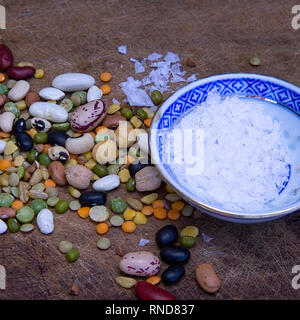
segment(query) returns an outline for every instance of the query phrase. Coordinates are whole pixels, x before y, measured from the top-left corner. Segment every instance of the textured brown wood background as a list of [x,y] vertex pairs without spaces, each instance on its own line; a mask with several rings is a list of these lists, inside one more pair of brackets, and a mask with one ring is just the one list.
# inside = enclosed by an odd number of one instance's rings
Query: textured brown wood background
[[[109,104],[112,98],[123,99],[118,83],[134,73],[129,57],[142,58],[155,51],[165,54],[168,50],[179,53],[183,63],[190,55],[198,64],[193,70],[187,69],[188,74],[197,72],[198,77],[227,72],[256,72],[276,76],[300,85],[299,57],[300,41],[300,30],[296,31],[291,28],[291,7],[297,3],[293,0],[237,0],[225,1],[209,0],[121,1],[114,0],[90,1],[72,0],[42,1],[38,0],[26,1],[0,1],[7,9],[7,29],[1,32],[7,44],[13,51],[16,61],[30,61],[47,72],[43,80],[30,80],[36,90],[49,85],[56,74],[73,71],[88,72],[98,78],[100,72],[107,70],[113,73],[112,87],[113,93],[105,99]],[[167,223],[150,218],[148,225],[139,227],[135,234],[125,235],[121,230],[112,228],[107,235],[112,240],[112,248],[104,253],[95,247],[99,237],[95,231],[95,224],[90,221],[80,219],[73,211],[61,215],[55,214],[55,232],[50,236],[42,236],[37,229],[30,234],[10,233],[0,236],[0,264],[7,268],[7,289],[0,292],[0,299],[135,299],[133,290],[121,289],[113,280],[119,274],[118,263],[121,258],[114,254],[114,248],[119,244],[126,250],[139,250],[138,241],[143,237],[152,241],[145,249],[159,254],[153,239],[156,230]],[[300,290],[294,290],[291,285],[292,267],[300,262],[299,212],[280,220],[258,225],[239,225],[219,221],[203,214],[176,222],[176,226],[180,229],[189,224],[195,224],[207,235],[214,238],[210,243],[205,243],[199,236],[190,261],[186,267],[186,276],[176,285],[167,289],[182,299],[300,299]],[[196,265],[208,261],[214,265],[223,282],[220,292],[215,295],[207,295],[196,284],[193,273]],[[80,251],[80,259],[73,264],[67,263],[63,255],[58,252],[57,245],[63,239],[71,240]],[[80,295],[76,297],[69,296],[67,290],[74,279],[80,287]],[[252,68],[248,62],[253,55],[261,56],[262,64],[259,68]],[[119,55],[116,48],[122,44],[128,44],[128,56]],[[123,191],[119,190],[110,194],[109,198]]]

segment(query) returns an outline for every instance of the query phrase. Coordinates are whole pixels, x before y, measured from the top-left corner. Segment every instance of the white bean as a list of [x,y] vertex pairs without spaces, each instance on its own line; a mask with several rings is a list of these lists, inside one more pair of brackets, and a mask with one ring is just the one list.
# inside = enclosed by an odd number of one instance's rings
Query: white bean
[[53,232],[54,230],[54,220],[52,212],[48,209],[42,209],[39,213],[37,217],[37,224],[40,231],[44,234],[49,234]]
[[70,92],[82,90],[85,90],[89,88],[95,84],[95,79],[91,76],[87,74],[79,73],[66,73],[57,76],[53,79],[52,86],[66,92]]
[[30,85],[27,81],[23,80],[18,80],[9,92],[8,94],[8,98],[13,101],[17,101],[21,100],[26,96],[30,89]]
[[11,112],[5,112],[0,115],[0,127],[2,131],[7,132],[11,132],[12,130],[13,124],[14,118],[15,120],[15,115]]
[[2,234],[6,232],[7,228],[7,226],[5,222],[0,219],[0,234]]
[[71,138],[71,137],[66,140],[66,142],[65,146],[68,151],[73,154],[79,154],[84,153],[89,151],[93,148],[94,144],[94,140],[92,136],[88,133],[84,133],[82,136]]
[[2,154],[4,152],[7,142],[3,140],[0,140],[0,154]]
[[49,121],[58,122],[66,122],[68,118],[68,113],[64,108],[59,105],[53,103],[47,102],[35,102],[29,107],[29,111],[30,115],[34,117],[38,117],[49,120]]
[[42,89],[39,91],[39,96],[44,99],[47,100],[60,100],[64,98],[65,94],[64,92],[56,88],[51,87],[47,87]]
[[96,191],[108,191],[112,190],[116,188],[120,185],[120,179],[118,175],[111,174],[99,179],[93,183],[93,189]]

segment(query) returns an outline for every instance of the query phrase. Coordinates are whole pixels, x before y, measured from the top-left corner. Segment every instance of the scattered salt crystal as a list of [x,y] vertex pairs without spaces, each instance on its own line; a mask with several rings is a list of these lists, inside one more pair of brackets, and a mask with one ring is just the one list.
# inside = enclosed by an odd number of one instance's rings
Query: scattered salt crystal
[[147,245],[150,241],[151,240],[143,239],[144,238],[140,239],[139,246],[143,246]]
[[202,231],[202,235],[203,241],[207,243],[211,241],[212,240],[214,239],[208,236],[204,233]]
[[188,82],[196,81],[197,80],[197,76],[194,74],[192,75],[185,80]]
[[155,61],[161,58],[162,56],[163,55],[155,52],[151,53],[153,54],[148,55],[147,59],[150,61]]
[[151,83],[152,83],[152,81],[149,75],[148,75],[141,80],[142,81],[142,85],[145,86]]
[[118,47],[118,51],[121,55],[122,54],[126,55],[127,53],[127,46],[125,45],[121,45],[119,46]]
[[142,82],[138,80],[136,80],[132,77],[128,77],[126,81],[121,83],[120,86],[122,90],[126,96],[130,105],[133,106],[142,106],[149,107],[154,106],[153,102],[144,89],[138,88],[141,86]]
[[171,79],[171,83],[175,83],[187,81],[185,79],[178,75],[174,74],[172,78]]
[[176,63],[172,65],[171,68],[171,72],[174,76],[174,74],[178,75],[183,76],[186,74],[186,71],[181,71],[180,69],[181,65],[180,63]]
[[[130,61],[134,63],[135,73],[144,73],[149,66],[152,70],[140,80],[136,80],[132,77],[128,77],[127,81],[121,83],[120,85],[130,105],[150,106],[153,110],[157,110],[147,93],[151,93],[152,91],[157,90],[163,93],[170,90],[169,83],[189,82],[197,79],[195,75],[190,76],[187,80],[184,77],[187,71],[182,71],[180,61],[178,54],[169,51],[165,56],[154,51],[145,58],[140,61],[134,58],[130,58]],[[147,66],[148,60],[151,63]],[[159,59],[163,58],[163,60]]]
[[172,63],[174,63],[180,61],[178,54],[172,53],[174,52],[169,52],[165,55],[164,60]]
[[141,73],[145,71],[145,67],[144,66],[141,62],[136,59],[132,58],[129,59],[131,60],[129,61],[134,62],[135,72],[136,73]]
[[113,104],[120,104],[120,102],[115,98],[113,98],[112,101]]
[[139,88],[142,84],[142,82],[138,80],[136,80],[132,77],[128,77],[127,80],[127,81],[120,83],[121,88],[125,86],[127,87],[134,88]]

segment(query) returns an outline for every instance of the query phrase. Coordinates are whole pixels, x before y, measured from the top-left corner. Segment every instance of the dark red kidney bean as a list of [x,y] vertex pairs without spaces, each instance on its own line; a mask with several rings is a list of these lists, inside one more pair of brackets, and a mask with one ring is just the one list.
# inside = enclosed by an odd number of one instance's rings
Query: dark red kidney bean
[[175,296],[163,289],[153,285],[145,281],[139,281],[135,286],[135,292],[138,298],[142,300],[176,300]]
[[13,63],[13,57],[12,53],[8,47],[6,45],[2,44],[0,46],[0,70],[4,71],[5,70],[9,68]]
[[35,72],[35,68],[28,66],[23,67],[19,67],[13,66],[15,67],[10,67],[7,71],[8,76],[13,79],[17,80],[21,80],[26,79],[33,76]]

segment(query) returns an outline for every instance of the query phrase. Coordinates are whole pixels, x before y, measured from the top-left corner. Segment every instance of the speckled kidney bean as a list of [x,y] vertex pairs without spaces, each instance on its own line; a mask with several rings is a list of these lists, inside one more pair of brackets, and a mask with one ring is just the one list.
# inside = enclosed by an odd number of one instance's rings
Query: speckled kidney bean
[[13,57],[12,53],[8,47],[4,44],[1,44],[0,47],[0,70],[4,71],[5,70],[9,68],[13,63]]
[[71,127],[74,131],[79,132],[88,132],[92,130],[99,125],[101,121],[102,121],[106,114],[106,107],[105,103],[101,100],[96,100],[88,103],[77,108],[71,115],[70,121]]
[[33,76],[35,72],[35,68],[27,66],[23,67],[19,67],[13,66],[14,67],[10,67],[7,71],[8,76],[13,79],[18,80],[23,80]]
[[153,253],[145,251],[140,251],[138,252],[132,252],[124,255],[119,265],[120,269],[125,273],[130,275],[141,276],[147,277],[155,274],[159,272],[161,264],[159,259]]

